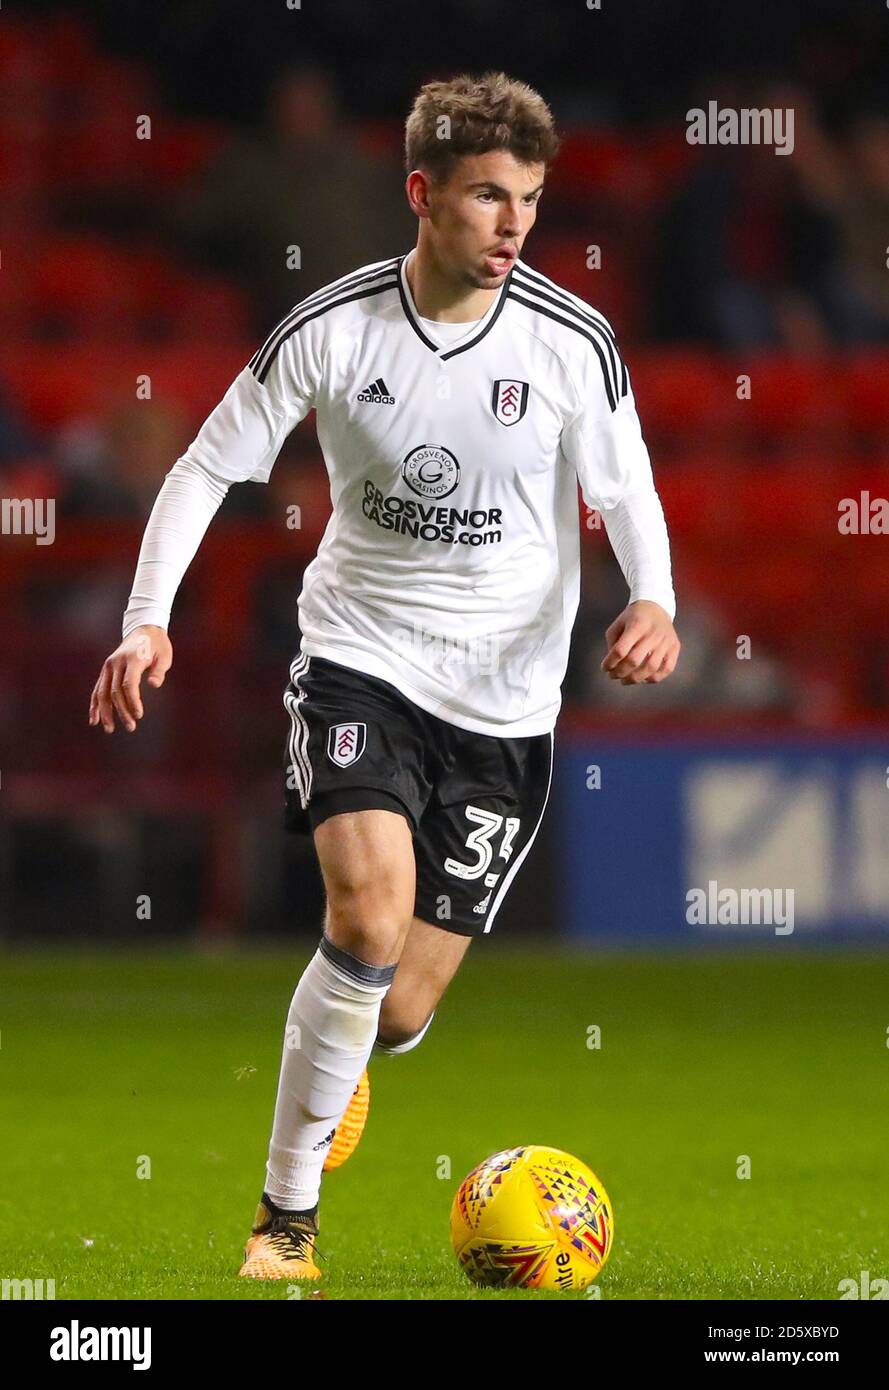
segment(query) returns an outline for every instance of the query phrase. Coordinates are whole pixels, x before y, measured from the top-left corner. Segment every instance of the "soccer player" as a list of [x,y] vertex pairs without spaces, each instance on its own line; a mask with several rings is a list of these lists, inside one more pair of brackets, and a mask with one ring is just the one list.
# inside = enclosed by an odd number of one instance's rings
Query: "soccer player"
[[261,344],[165,479],[147,524],[119,647],[104,663],[90,701],[90,723],[133,731],[144,714],[139,681],[161,687],[172,662],[167,628],[175,593],[211,519],[233,482],[267,480],[286,435],[314,408],[334,509],[298,601],[301,641],[283,697],[290,721],[284,754],[286,823],[313,836],[327,895],[323,933],[290,1004],[264,1186],[240,1273],[253,1278],[315,1279],[321,1172],[347,1158],[361,1133],[368,1100],[366,1069],[373,1049],[401,1053],[419,1044],[473,937],[487,934],[536,836],[550,788],[554,728],[579,594],[578,480],[586,503],[599,511],[629,587],[629,602],[607,631],[603,672],[624,684],[659,683],[673,671],[679,650],[667,531],[627,372],[610,325],[594,308],[531,267],[521,255],[558,142],[550,109],[536,92],[499,72],[428,83],[420,90],[406,123],[407,198],[419,221],[415,248],[353,271],[298,303]]

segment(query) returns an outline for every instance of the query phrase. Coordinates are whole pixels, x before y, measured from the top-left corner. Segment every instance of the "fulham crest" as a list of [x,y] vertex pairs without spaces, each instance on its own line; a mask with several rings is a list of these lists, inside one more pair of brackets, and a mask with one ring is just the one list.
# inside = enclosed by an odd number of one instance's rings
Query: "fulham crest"
[[365,749],[366,737],[366,723],[345,723],[333,726],[329,729],[327,751],[332,762],[341,767],[347,767],[359,759]]
[[500,423],[509,426],[521,420],[526,411],[529,392],[529,386],[527,382],[505,379],[500,379],[493,382],[492,405],[493,413]]

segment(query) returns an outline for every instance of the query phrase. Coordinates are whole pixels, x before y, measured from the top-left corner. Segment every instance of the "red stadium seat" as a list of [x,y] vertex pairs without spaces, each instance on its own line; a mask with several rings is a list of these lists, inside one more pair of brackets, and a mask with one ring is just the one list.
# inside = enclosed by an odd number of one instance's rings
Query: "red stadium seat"
[[158,122],[157,117],[162,107],[147,69],[131,61],[104,58],[91,74],[88,86],[78,97],[69,119],[59,122],[53,142],[52,176],[58,188],[82,199],[85,195],[100,192],[119,201],[129,199],[152,189],[150,140],[137,139],[137,117],[152,117],[152,139]]
[[747,418],[744,413],[747,403],[737,400],[735,374],[731,367],[705,352],[636,353],[631,364],[631,379],[644,433],[654,449],[666,448],[672,453],[685,446],[699,450],[717,448],[724,453],[743,446],[743,431]]
[[98,237],[61,237],[27,253],[7,242],[7,265],[16,272],[9,277],[7,295],[0,307],[0,322],[15,330],[27,320],[28,336],[41,339],[132,343],[145,339],[191,340],[198,337],[216,344],[244,339],[249,333],[250,305],[243,290],[220,277],[200,274],[179,267],[160,253],[123,247]]
[[153,399],[168,399],[180,406],[191,429],[200,425],[256,348],[252,340],[241,345],[225,344],[209,349],[205,345],[169,346],[153,342],[121,344],[82,344],[60,351],[57,344],[25,344],[3,361],[2,376],[14,403],[37,428],[51,429],[84,417],[100,418],[123,398],[132,400],[137,378],[145,373],[151,377]]
[[834,542],[837,536],[836,505],[839,476],[834,459],[830,456],[819,458],[813,456],[800,466],[763,467],[755,457],[750,459],[747,467],[737,470],[724,481],[731,494],[738,525],[737,537],[745,544],[764,542],[771,546],[780,546],[782,539],[791,544],[808,540],[815,549]]
[[852,428],[875,446],[884,448],[889,440],[889,354],[871,352],[853,357],[846,366],[843,378],[845,383],[848,417]]
[[624,203],[646,203],[650,196],[649,172],[639,142],[627,138],[625,134],[603,129],[577,129],[564,134],[559,154],[547,177],[547,195],[556,197],[567,206],[587,205],[606,196]]
[[146,143],[145,154],[152,178],[160,189],[169,191],[197,177],[209,164],[228,137],[224,129],[213,122],[192,120],[166,126],[154,134],[152,140]]
[[212,342],[217,345],[231,342],[240,343],[246,340],[251,330],[251,307],[244,291],[221,278],[206,276],[182,276],[180,291],[172,308],[171,324],[173,336],[181,341]]
[[22,344],[15,353],[4,358],[2,375],[13,402],[37,429],[52,430],[72,420],[103,415],[115,391],[126,382],[132,394],[132,384],[138,371],[145,371],[146,354],[141,354],[141,367],[123,351],[99,345],[60,349],[58,344]]
[[79,16],[62,12],[44,15],[41,22],[41,39],[53,82],[59,89],[80,92],[86,91],[104,62],[104,57],[96,47],[91,31]]
[[672,533],[705,546],[717,540],[732,548],[755,548],[808,539],[816,548],[834,544],[837,536],[837,504],[848,483],[833,456],[811,456],[793,466],[763,467],[759,458],[712,455],[704,461],[674,464],[657,471],[657,482]]
[[83,338],[132,336],[136,324],[139,296],[138,255],[99,237],[65,236],[45,244],[35,257],[32,281],[33,307],[38,334]]
[[156,336],[173,343],[201,339],[218,347],[220,343],[243,339],[249,332],[250,310],[246,295],[240,287],[218,276],[198,273],[189,268],[179,266],[160,253],[142,252],[133,255],[130,268],[135,298],[132,337]]
[[725,462],[712,455],[706,464],[694,466],[677,465],[660,468],[655,464],[656,482],[671,534],[675,540],[690,543],[699,540],[705,543],[714,533],[723,532],[731,524],[733,513],[730,501],[730,489],[726,481]]
[[[218,343],[210,350],[204,342],[173,344],[158,351],[149,350],[154,396],[173,400],[181,407],[192,427],[198,427],[225,393],[234,378],[252,357],[256,344],[252,339],[240,345],[233,343]],[[141,352],[142,363],[146,360],[146,349]]]
[[762,447],[770,448],[789,436],[799,443],[811,441],[822,447],[831,439],[841,439],[846,425],[846,409],[842,385],[842,374],[835,360],[806,360],[782,355],[778,356],[760,356],[738,368],[751,376],[751,399],[747,404],[752,427]]

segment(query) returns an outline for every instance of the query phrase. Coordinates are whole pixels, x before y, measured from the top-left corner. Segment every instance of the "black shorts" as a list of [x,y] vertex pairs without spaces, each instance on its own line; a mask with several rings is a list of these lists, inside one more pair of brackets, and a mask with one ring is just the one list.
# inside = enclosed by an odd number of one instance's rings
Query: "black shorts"
[[552,769],[553,734],[506,739],[467,731],[423,711],[387,682],[322,658],[301,654],[293,661],[284,699],[291,725],[285,748],[285,824],[290,831],[307,834],[330,815],[367,809],[386,809],[405,815],[413,831],[417,878],[415,916],[461,936],[489,933],[497,912],[536,835],[548,797]]

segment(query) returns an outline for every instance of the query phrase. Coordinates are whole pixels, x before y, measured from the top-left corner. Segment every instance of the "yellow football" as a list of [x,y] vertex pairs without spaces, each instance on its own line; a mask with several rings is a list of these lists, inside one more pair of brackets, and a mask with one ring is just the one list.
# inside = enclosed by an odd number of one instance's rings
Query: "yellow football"
[[505,1150],[488,1158],[469,1173],[456,1193],[451,1211],[451,1242],[461,1266],[472,1281],[486,1287],[518,1287],[565,1290],[585,1288],[597,1277],[608,1257],[613,1242],[614,1222],[610,1199],[596,1174],[576,1157],[557,1149],[534,1145]]

